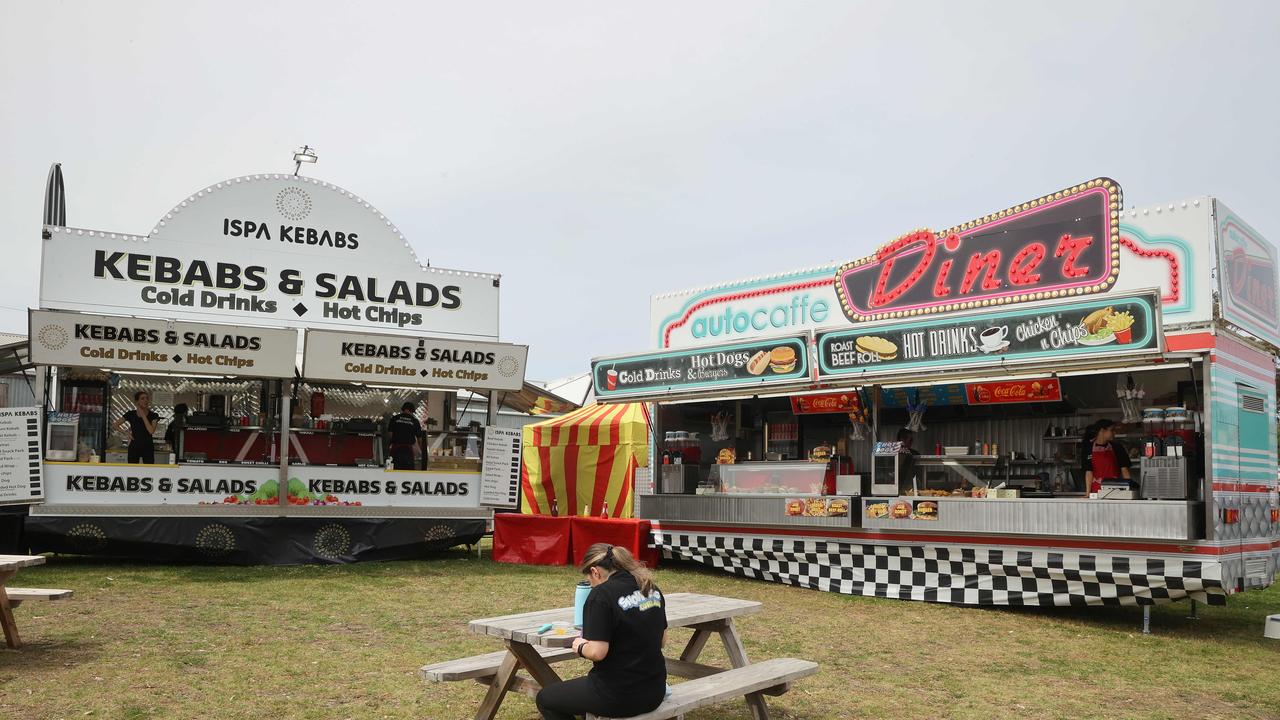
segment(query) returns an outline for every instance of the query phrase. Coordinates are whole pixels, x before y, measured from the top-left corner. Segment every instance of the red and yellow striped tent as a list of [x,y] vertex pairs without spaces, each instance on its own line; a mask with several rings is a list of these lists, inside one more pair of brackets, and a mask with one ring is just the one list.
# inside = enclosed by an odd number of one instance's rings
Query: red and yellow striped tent
[[588,507],[590,516],[598,516],[607,502],[610,517],[632,517],[635,473],[637,467],[648,467],[649,425],[646,408],[641,404],[589,405],[568,414],[544,422],[526,426],[523,430],[522,491],[524,500],[521,511],[526,514],[550,514],[551,499],[556,499],[560,516],[581,514],[584,506]]

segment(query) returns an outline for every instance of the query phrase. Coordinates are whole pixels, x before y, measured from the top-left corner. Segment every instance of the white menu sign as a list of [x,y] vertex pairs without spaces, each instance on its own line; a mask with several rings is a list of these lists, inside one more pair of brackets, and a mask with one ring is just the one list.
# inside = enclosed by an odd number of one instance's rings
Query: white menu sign
[[122,370],[151,371],[180,374],[189,373],[274,378],[293,377],[297,345],[297,330],[145,319],[53,310],[31,310],[29,314],[30,355],[33,362],[42,365],[85,366]]
[[492,342],[451,340],[422,336],[405,336],[308,329],[306,333],[302,375],[309,380],[341,382],[362,382],[385,385],[414,387],[519,390],[523,387],[528,346]]
[[521,469],[522,431],[518,429],[513,429],[490,426],[486,428],[480,487],[480,505],[487,506],[514,508],[518,507]]
[[41,435],[39,419],[41,410],[37,407],[0,409],[0,504],[36,503],[43,500]]

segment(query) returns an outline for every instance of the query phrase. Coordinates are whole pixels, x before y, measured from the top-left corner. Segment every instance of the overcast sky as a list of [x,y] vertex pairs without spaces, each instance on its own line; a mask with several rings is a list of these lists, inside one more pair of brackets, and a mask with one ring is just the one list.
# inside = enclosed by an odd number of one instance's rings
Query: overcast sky
[[590,356],[647,348],[648,300],[655,293],[855,257],[915,226],[945,227],[1103,174],[1120,181],[1127,206],[1216,194],[1273,241],[1280,239],[1280,42],[1280,2],[707,2],[635,3],[73,2],[0,0],[0,227],[6,252],[0,270],[0,330],[25,331],[25,307],[36,305],[42,192],[49,163],[64,163],[69,225],[141,234],[189,192],[235,175],[292,171],[291,152],[305,142],[319,149],[320,161],[307,172],[360,194],[400,226],[422,257],[442,266],[503,273],[502,339],[530,344],[530,378],[547,379],[587,370]]

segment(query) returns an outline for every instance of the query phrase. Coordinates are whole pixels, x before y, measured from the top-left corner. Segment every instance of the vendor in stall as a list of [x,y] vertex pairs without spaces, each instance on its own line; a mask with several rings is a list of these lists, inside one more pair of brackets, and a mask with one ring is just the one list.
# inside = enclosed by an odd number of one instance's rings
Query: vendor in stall
[[154,435],[160,415],[151,410],[149,394],[145,391],[137,391],[134,396],[135,407],[125,413],[115,424],[115,428],[119,430],[128,424],[130,437],[127,448],[128,463],[155,464]]
[[1108,419],[1102,419],[1087,428],[1080,454],[1082,468],[1089,493],[1100,493],[1102,482],[1110,480],[1131,480],[1130,468],[1131,462],[1127,451],[1115,438],[1115,423]]
[[426,469],[427,457],[424,441],[425,434],[420,423],[415,415],[416,405],[410,401],[402,404],[401,413],[392,418],[389,424],[390,436],[389,447],[394,469],[399,470],[415,470],[414,451],[415,446],[423,445],[423,469]]

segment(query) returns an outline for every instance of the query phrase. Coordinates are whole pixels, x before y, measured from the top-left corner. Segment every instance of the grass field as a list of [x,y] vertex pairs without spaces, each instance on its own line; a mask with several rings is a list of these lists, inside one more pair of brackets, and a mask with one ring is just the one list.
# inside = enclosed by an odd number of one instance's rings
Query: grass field
[[[500,649],[496,642],[466,633],[469,619],[569,604],[575,579],[571,570],[500,565],[457,551],[416,562],[274,568],[148,566],[62,558],[19,573],[16,585],[74,589],[76,597],[59,603],[27,603],[15,612],[27,646],[19,652],[0,652],[0,718],[272,718],[470,718],[483,693],[477,683],[424,684],[416,672],[422,664]],[[1260,637],[1265,614],[1280,613],[1280,591],[1235,596],[1226,608],[1201,607],[1199,620],[1189,620],[1187,604],[1155,608],[1152,636],[1141,636],[1139,609],[1053,610],[976,609],[841,596],[742,579],[685,565],[661,569],[658,582],[669,592],[696,591],[763,601],[765,611],[740,621],[748,652],[756,659],[789,655],[818,661],[822,672],[771,703],[775,718],[1280,718],[1280,685],[1273,680],[1280,644]],[[505,705],[502,718],[532,720],[538,716],[529,699],[514,695]],[[692,714],[690,720],[743,718],[741,702]],[[584,673],[584,665],[567,664],[563,674]],[[723,653],[708,646],[710,659],[723,663]],[[674,631],[672,640],[683,643],[689,631]]]

